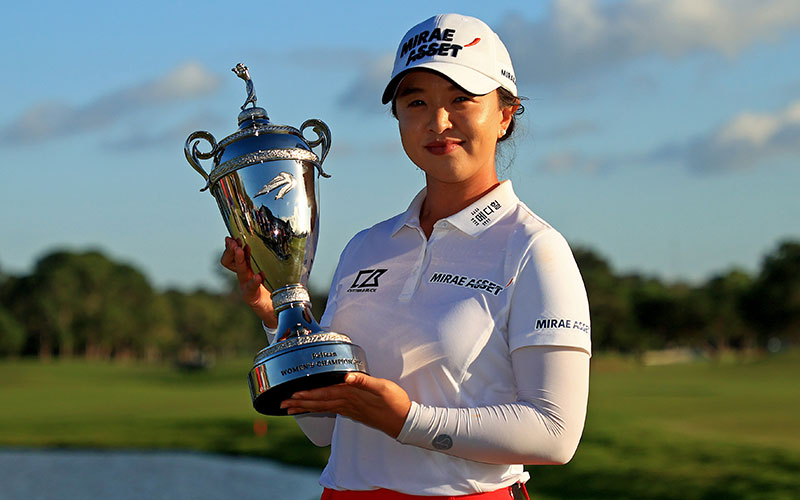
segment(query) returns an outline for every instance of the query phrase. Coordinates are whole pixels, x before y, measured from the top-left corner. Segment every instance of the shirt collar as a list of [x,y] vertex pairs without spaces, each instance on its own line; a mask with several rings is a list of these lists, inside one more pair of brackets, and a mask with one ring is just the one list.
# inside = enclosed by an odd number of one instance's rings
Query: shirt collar
[[[493,225],[512,209],[519,201],[514,191],[510,180],[506,180],[464,209],[444,219],[463,232],[473,237],[477,236],[485,230]],[[419,217],[421,207],[426,195],[426,189],[424,188],[414,198],[407,209],[398,219],[392,230],[392,237],[404,226],[420,228]]]
[[421,207],[426,195],[426,188],[423,188],[414,198],[405,212],[401,214],[393,228],[391,235],[393,236],[399,232],[405,225],[413,228],[420,228],[419,215]]

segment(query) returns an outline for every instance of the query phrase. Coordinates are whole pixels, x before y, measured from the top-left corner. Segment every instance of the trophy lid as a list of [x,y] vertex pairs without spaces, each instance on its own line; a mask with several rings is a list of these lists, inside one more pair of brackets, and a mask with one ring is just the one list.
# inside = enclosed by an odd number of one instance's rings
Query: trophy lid
[[[269,161],[286,160],[305,161],[314,166],[321,177],[331,177],[321,169],[330,147],[331,135],[326,124],[316,119],[308,119],[298,128],[270,123],[266,110],[257,106],[254,86],[247,67],[240,62],[231,70],[246,83],[247,97],[238,116],[238,130],[217,143],[213,135],[205,131],[196,131],[188,137],[184,147],[184,153],[191,166],[206,179],[206,185],[201,191],[208,189],[219,180],[230,173],[250,165]],[[200,164],[200,160],[213,159],[214,168],[207,174]],[[208,152],[199,152],[198,145],[200,139],[208,142],[212,149]],[[312,140],[305,137],[303,131],[310,127],[318,137]],[[321,145],[321,151],[319,157],[312,149]]]
[[256,122],[265,124],[269,123],[269,118],[265,109],[260,107],[253,106],[253,107],[242,110],[238,116],[238,124],[241,129],[251,124],[249,122],[257,123]]

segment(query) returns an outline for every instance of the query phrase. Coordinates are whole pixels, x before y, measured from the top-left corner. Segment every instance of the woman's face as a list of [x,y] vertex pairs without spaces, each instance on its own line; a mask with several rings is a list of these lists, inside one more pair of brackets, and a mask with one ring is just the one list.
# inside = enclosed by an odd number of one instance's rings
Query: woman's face
[[496,184],[495,155],[497,141],[509,125],[513,112],[512,108],[500,109],[496,90],[482,96],[472,96],[436,73],[421,70],[409,72],[398,86],[396,101],[396,112],[403,147],[411,160],[426,173],[427,182],[458,183],[486,188]]

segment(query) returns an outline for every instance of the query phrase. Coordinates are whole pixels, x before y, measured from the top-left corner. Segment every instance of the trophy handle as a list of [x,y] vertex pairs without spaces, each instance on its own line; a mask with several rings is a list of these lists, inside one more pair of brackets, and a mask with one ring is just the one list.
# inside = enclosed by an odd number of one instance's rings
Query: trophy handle
[[[209,176],[200,164],[200,159],[209,159],[213,157],[217,150],[217,144],[215,139],[211,133],[204,131],[196,131],[189,135],[186,141],[184,149],[185,155],[187,160],[194,169],[206,180],[207,184],[201,191],[208,189]],[[211,145],[211,149],[208,153],[203,153],[198,150],[198,144],[200,140],[205,140]]]
[[304,130],[310,126],[317,135],[317,139],[308,142],[309,146],[313,148],[321,144],[322,146],[322,150],[319,162],[317,166],[320,175],[326,178],[332,177],[322,169],[322,165],[329,151],[331,143],[331,133],[329,128],[323,121],[316,119],[310,119],[303,122],[300,128],[301,134],[305,140]]

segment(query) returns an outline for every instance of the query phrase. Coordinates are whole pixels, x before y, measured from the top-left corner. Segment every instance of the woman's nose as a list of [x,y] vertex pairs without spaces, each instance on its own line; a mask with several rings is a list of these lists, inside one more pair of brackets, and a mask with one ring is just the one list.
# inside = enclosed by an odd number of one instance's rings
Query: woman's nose
[[438,134],[446,130],[451,127],[450,119],[449,118],[449,114],[443,106],[433,109],[429,125],[430,130]]

